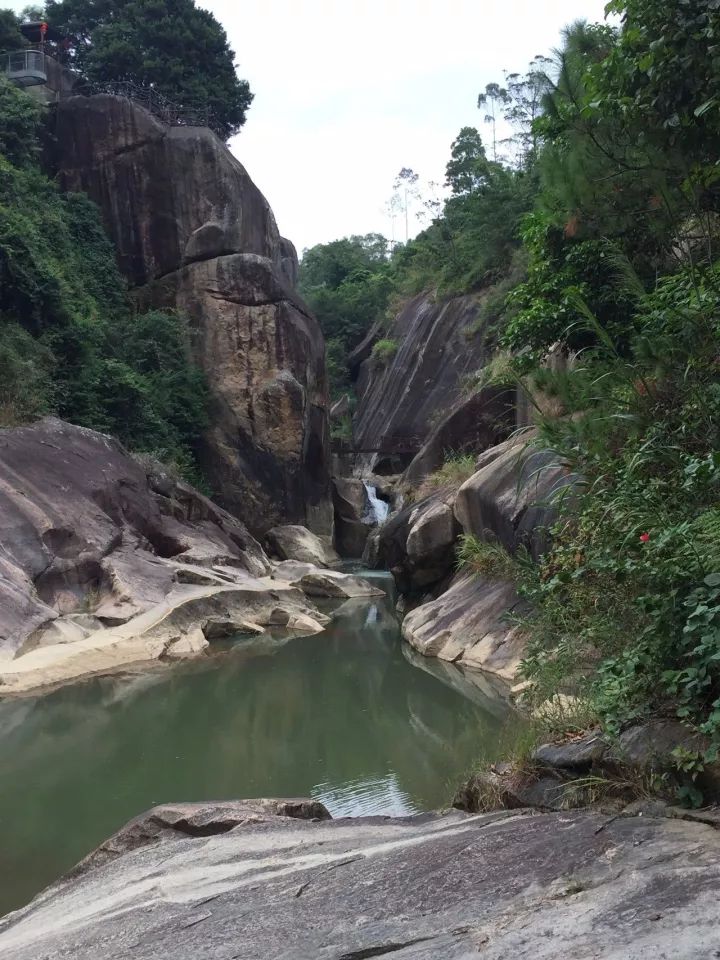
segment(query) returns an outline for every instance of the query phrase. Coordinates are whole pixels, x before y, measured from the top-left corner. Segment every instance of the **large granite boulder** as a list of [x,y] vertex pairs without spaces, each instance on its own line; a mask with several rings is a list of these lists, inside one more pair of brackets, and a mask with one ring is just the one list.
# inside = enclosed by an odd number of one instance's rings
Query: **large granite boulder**
[[324,342],[320,329],[294,288],[298,263],[292,244],[280,237],[268,203],[224,144],[209,129],[167,127],[137,104],[121,97],[104,96],[64,98],[55,108],[56,145],[51,163],[64,189],[86,192],[101,208],[105,225],[118,250],[118,262],[140,307],[178,309],[189,317],[196,360],[208,376],[212,409],[204,449],[205,468],[222,505],[244,519],[257,535],[280,522],[303,522],[328,535],[332,529]]
[[569,492],[574,479],[552,453],[533,447],[534,432],[530,431],[513,437],[481,454],[477,463],[477,472],[459,488],[455,502],[455,515],[464,533],[499,542],[512,554],[522,547],[527,549],[535,559],[546,551],[550,541],[549,532],[557,516],[557,496]]
[[264,634],[267,628],[282,629],[289,636],[307,636],[321,632],[329,621],[326,616],[307,606],[304,592],[286,583],[279,583],[269,578],[247,579],[232,584],[228,582],[203,586],[177,586],[145,612],[130,618],[127,622],[111,626],[103,626],[83,638],[31,649],[10,661],[0,661],[0,695],[34,692],[93,675],[105,675],[126,670],[138,664],[167,659],[171,661],[201,656],[211,641],[240,634],[249,635]]
[[486,581],[471,573],[465,572],[457,575],[448,590],[438,598],[416,608],[407,614],[402,625],[403,638],[422,654],[485,670],[509,681],[514,680],[525,651],[525,637],[518,626],[508,621],[509,614],[520,614],[525,608],[512,583],[501,581]]
[[244,804],[209,804],[207,815],[198,806],[162,808],[135,822],[70,875],[0,922],[0,953],[5,960],[36,960],[47,957],[82,960],[234,958],[238,960],[347,960],[394,955],[407,960],[463,960],[481,955],[485,960],[555,960],[559,957],[593,960],[645,960],[649,957],[696,960],[720,954],[720,834],[710,826],[649,817],[620,818],[576,811],[542,814],[519,811],[472,817],[458,812],[401,819],[303,820],[294,816],[324,817],[317,805],[295,801],[285,805],[251,801]]
[[386,592],[363,578],[336,570],[321,569],[312,564],[289,560],[278,564],[272,575],[272,579],[290,583],[300,588],[306,596],[339,599],[347,599],[377,596],[385,596]]

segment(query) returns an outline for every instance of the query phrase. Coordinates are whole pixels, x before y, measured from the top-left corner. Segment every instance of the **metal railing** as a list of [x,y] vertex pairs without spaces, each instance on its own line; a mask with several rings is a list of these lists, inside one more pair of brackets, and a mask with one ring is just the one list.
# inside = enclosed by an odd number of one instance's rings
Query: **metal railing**
[[214,131],[221,139],[225,140],[226,133],[209,107],[202,108],[185,106],[172,101],[151,87],[128,81],[101,83],[92,83],[80,81],[74,89],[72,95],[92,96],[102,94],[123,97],[141,105],[162,122],[169,126],[196,127],[206,127]]
[[[102,94],[123,97],[139,104],[168,126],[205,127],[216,133],[222,140],[226,140],[227,132],[209,107],[188,106],[173,102],[152,87],[130,81],[92,83],[79,78],[70,91],[55,91],[63,97],[80,95],[87,96]],[[48,61],[57,62],[40,50],[29,48],[0,54],[0,69],[9,79],[22,86],[42,85],[48,82]]]
[[22,86],[30,86],[43,84],[47,82],[47,73],[44,53],[38,50],[27,49],[1,54],[0,59],[0,67],[8,79]]

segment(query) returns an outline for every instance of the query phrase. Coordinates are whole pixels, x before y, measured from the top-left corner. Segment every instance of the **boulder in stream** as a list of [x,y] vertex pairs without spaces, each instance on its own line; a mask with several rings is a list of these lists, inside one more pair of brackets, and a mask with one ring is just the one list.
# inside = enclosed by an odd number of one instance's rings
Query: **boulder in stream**
[[392,573],[400,592],[410,595],[424,592],[450,577],[455,567],[457,538],[461,531],[454,515],[453,508],[455,491],[442,489],[402,510],[390,519],[380,530],[378,553]]
[[340,560],[338,554],[322,539],[303,526],[297,525],[277,526],[269,531],[266,536],[268,545],[271,551],[282,560],[289,560],[312,564],[316,566],[325,567]]

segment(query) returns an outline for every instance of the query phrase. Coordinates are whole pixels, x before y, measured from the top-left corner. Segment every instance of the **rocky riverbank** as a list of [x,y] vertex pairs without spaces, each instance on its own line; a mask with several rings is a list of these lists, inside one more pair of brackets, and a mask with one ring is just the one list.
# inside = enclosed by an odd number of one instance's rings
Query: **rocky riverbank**
[[282,960],[305,957],[350,960],[395,954],[419,960],[463,958],[550,960],[562,956],[580,960],[645,960],[650,957],[696,960],[713,957],[720,951],[720,912],[715,891],[720,880],[720,834],[710,826],[648,816],[609,817],[598,813],[537,814],[526,810],[481,816],[453,813],[400,819],[377,818],[332,821],[321,805],[308,801],[250,801],[207,805],[176,805],[155,809],[130,824],[67,877],[0,922],[0,951],[7,960],[37,960],[41,957],[114,960],[131,955],[137,960],[219,958]]
[[0,690],[0,696],[25,693],[91,675],[121,670],[138,663],[201,656],[212,640],[239,633],[257,634],[279,629],[298,636],[319,633],[329,621],[308,598],[371,596],[381,591],[362,580],[324,567],[337,556],[317,537],[301,527],[277,528],[271,538],[281,558],[311,562],[291,564],[271,560],[244,525],[189,485],[169,476],[161,467],[132,458],[110,437],[49,418],[29,427],[0,431]]

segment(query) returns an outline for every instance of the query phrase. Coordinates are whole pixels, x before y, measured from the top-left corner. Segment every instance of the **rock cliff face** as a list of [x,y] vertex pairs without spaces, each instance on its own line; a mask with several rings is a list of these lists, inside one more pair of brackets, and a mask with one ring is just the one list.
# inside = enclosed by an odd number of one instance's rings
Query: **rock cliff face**
[[574,811],[545,814],[517,810],[472,817],[457,812],[440,816],[330,820],[321,806],[310,801],[250,802],[160,807],[131,823],[70,875],[0,922],[0,951],[5,960],[37,960],[42,957],[119,960],[131,955],[136,960],[218,958],[285,960],[305,958],[352,960],[398,954],[404,960],[462,960],[480,955],[486,960],[555,960],[560,957],[602,960],[645,960],[650,957],[711,958],[720,952],[720,914],[716,889],[720,878],[720,835],[710,826],[645,816],[621,817]]
[[351,359],[357,379],[358,405],[353,427],[356,448],[360,450],[382,450],[380,454],[364,455],[358,465],[361,471],[399,472],[407,467],[432,435],[432,447],[425,449],[422,462],[425,474],[441,464],[446,450],[481,449],[505,437],[514,423],[513,394],[506,391],[487,391],[470,401],[463,395],[463,378],[484,366],[488,360],[480,317],[482,299],[480,295],[463,296],[437,302],[428,294],[420,294],[406,304],[383,337],[396,341],[397,351],[386,366],[379,365],[370,354],[373,339],[380,339],[380,331],[373,332]]
[[166,127],[144,109],[121,97],[104,96],[68,98],[56,106],[56,148],[53,161],[64,189],[86,192],[100,206],[108,232],[116,245],[119,265],[141,307],[177,308],[189,317],[197,361],[207,374],[212,396],[211,425],[205,444],[205,467],[220,502],[260,534],[280,522],[302,522],[322,533],[330,532],[329,461],[324,343],[319,327],[294,289],[298,261],[292,244],[280,236],[270,207],[242,166],[212,132],[198,128]]

